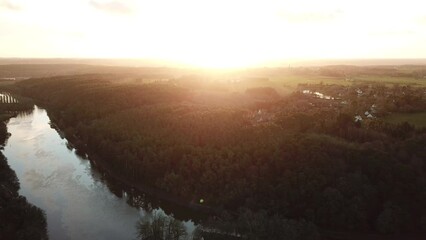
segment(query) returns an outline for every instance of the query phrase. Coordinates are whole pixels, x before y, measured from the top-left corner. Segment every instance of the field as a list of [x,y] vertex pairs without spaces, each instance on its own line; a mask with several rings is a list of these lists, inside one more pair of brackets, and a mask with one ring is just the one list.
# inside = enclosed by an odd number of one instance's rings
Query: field
[[426,112],[422,112],[420,113],[394,113],[383,119],[386,121],[395,124],[407,122],[419,128],[426,128]]
[[357,78],[354,80],[362,84],[362,82],[369,83],[375,82],[376,83],[382,83],[389,86],[389,85],[398,84],[410,85],[414,87],[426,87],[426,78],[421,78],[405,77],[385,76],[361,76]]

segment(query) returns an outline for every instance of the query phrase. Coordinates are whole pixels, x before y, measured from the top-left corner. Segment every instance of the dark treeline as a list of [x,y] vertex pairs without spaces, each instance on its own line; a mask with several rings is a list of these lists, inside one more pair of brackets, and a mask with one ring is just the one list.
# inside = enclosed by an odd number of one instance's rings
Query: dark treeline
[[[19,195],[19,181],[14,171],[10,168],[4,155],[0,152],[0,239],[15,239],[19,240],[48,239],[47,234],[47,226],[44,212],[30,203],[28,203],[25,197]],[[12,108],[9,106],[3,106],[9,103],[0,103],[0,111],[1,115],[0,124],[0,144],[2,149],[9,136],[5,122],[13,115],[5,113],[3,109],[8,109],[9,111],[28,110],[29,106],[32,108],[34,105],[20,106],[16,108]]]
[[[332,99],[323,99],[311,94],[295,93],[281,100],[245,108],[222,108],[192,103],[190,90],[169,84],[118,84],[88,76],[77,76],[26,80],[18,84],[23,95],[30,96],[42,102],[48,109],[52,120],[82,149],[98,156],[100,161],[119,174],[134,181],[147,183],[193,202],[203,199],[204,204],[229,211],[229,220],[221,217],[216,224],[229,225],[243,216],[249,219],[244,221],[256,229],[234,226],[248,239],[272,239],[280,235],[279,226],[291,226],[295,229],[312,229],[311,234],[293,239],[314,239],[318,237],[316,228],[311,223],[324,230],[364,233],[397,234],[426,234],[426,130],[416,128],[408,123],[396,125],[383,122],[378,116],[385,115],[387,111],[397,111],[411,104],[398,104],[388,98],[391,107],[381,109],[387,98],[377,94],[367,95],[362,85],[345,88],[346,93]],[[410,111],[425,111],[425,97],[423,93]],[[330,94],[336,86],[317,85]],[[394,87],[379,86],[386,92],[396,91]],[[375,113],[373,118],[367,118],[366,110]],[[355,121],[354,117],[362,114],[363,121]],[[241,207],[247,210],[234,211]],[[364,90],[361,95],[358,90]]]
[[192,231],[188,231],[182,222],[176,219],[172,216],[168,216],[157,210],[149,211],[137,224],[137,234],[139,239],[144,240],[150,240],[187,239],[200,240],[204,239],[211,240],[227,240],[250,239],[268,239],[275,240],[283,239],[290,240],[313,239],[319,239],[319,234],[314,224],[304,221],[290,220],[281,218],[276,215],[271,217],[264,211],[255,213],[246,209],[240,211],[237,219],[224,216],[224,218],[220,219],[211,220],[203,224],[203,226],[199,225]]

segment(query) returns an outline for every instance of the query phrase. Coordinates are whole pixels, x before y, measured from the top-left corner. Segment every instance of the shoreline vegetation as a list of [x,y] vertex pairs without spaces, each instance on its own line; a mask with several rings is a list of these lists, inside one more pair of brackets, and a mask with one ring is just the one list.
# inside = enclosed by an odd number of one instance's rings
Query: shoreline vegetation
[[[45,214],[42,210],[28,202],[25,197],[19,195],[19,180],[14,172],[10,167],[5,156],[1,151],[0,156],[0,239],[35,240],[48,240],[46,218]],[[33,107],[33,103],[28,98],[18,103],[0,103],[0,144],[2,150],[9,136],[7,131],[6,122],[11,118],[16,116],[21,111],[30,111]],[[16,98],[21,100],[25,98],[18,97]]]
[[[18,93],[43,103],[54,123],[78,150],[95,157],[95,162],[115,176],[126,176],[128,183],[142,182],[206,210],[211,206],[221,211],[202,223],[205,228],[220,229],[224,232],[237,232],[246,239],[279,239],[285,236],[289,239],[354,239],[359,234],[385,240],[403,236],[419,240],[426,232],[426,151],[426,129],[407,123],[388,123],[383,119],[393,113],[418,113],[426,111],[425,85],[419,77],[416,85],[406,85],[392,81],[384,83],[376,79],[375,71],[384,71],[380,78],[400,76],[394,71],[357,68],[351,71],[371,74],[361,80],[358,75],[347,77],[347,67],[324,67],[312,75],[315,81],[300,76],[290,94],[284,82],[279,88],[267,78],[244,78],[237,87],[229,82],[210,81],[197,75],[158,81],[137,81],[118,75],[82,75],[42,78],[19,81],[12,88]],[[334,77],[331,82],[319,82],[316,73]],[[403,74],[414,77],[421,72],[408,73],[404,70]]]
[[[58,125],[54,123],[54,118],[50,117],[52,121],[51,126],[60,134],[62,138],[66,138],[71,147],[76,149],[76,153],[83,157],[87,154],[89,159],[93,165],[103,173],[123,184],[127,187],[131,189],[136,189],[136,190],[154,197],[154,198],[165,201],[190,210],[206,214],[216,214],[221,212],[221,210],[195,203],[177,196],[174,196],[158,188],[155,188],[151,186],[145,185],[143,183],[132,181],[132,179],[122,175],[116,173],[104,163],[103,163],[101,159],[96,153],[91,151],[85,147],[85,143],[79,141],[78,137],[72,135],[68,135],[64,133]],[[41,108],[44,105],[41,103]]]

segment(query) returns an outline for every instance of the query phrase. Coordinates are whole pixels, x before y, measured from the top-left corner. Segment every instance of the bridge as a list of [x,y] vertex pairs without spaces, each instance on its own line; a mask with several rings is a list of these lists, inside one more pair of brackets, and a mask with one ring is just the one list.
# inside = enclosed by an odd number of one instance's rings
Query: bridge
[[1,92],[0,95],[0,103],[8,103],[6,104],[13,103],[18,103],[20,102],[9,93],[5,92]]

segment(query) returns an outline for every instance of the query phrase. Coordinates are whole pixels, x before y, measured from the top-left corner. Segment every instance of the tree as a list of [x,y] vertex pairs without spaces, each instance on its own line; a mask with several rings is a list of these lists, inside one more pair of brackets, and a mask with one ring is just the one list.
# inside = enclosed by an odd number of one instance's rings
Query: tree
[[153,210],[152,214],[147,214],[144,219],[139,222],[137,226],[138,230],[138,238],[142,240],[182,240],[187,234],[186,229],[182,222],[176,219],[172,216],[168,216],[157,210]]

